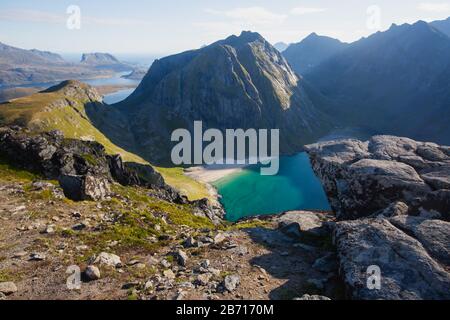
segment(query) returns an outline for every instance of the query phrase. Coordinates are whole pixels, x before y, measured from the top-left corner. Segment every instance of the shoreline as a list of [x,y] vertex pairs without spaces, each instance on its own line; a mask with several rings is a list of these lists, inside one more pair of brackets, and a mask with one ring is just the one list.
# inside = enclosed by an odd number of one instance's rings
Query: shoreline
[[184,170],[185,175],[203,183],[211,184],[225,177],[235,173],[241,172],[248,165],[215,165],[213,166],[203,166],[191,167]]
[[195,180],[196,181],[205,185],[210,195],[211,201],[218,205],[223,206],[220,202],[221,197],[217,189],[213,184],[215,182],[223,178],[233,174],[241,172],[247,165],[215,165],[213,166],[203,166],[191,167],[184,170],[184,175]]

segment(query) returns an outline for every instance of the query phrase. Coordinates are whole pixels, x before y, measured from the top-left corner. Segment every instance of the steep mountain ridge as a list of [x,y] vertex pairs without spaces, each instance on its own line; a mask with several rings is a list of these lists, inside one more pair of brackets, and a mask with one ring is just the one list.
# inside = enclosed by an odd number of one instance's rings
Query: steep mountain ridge
[[448,81],[444,80],[450,78],[450,38],[425,22],[420,21],[412,25],[406,24],[400,26],[394,25],[386,32],[380,32],[356,42],[317,67],[305,76],[307,80],[324,95],[333,102],[329,105],[329,109],[342,124],[352,126],[359,125],[368,127],[384,133],[405,136],[420,140],[429,140],[439,143],[450,143],[450,130],[447,124],[450,119]]
[[239,36],[232,36],[198,50],[189,51],[155,61],[140,85],[130,97],[115,107],[128,116],[137,142],[145,156],[158,161],[167,159],[169,152],[161,153],[161,146],[170,146],[170,135],[173,130],[181,127],[192,130],[194,120],[202,120],[205,128],[217,128],[221,130],[236,128],[252,128],[281,129],[281,150],[286,153],[298,151],[305,143],[312,140],[328,129],[327,118],[314,106],[302,84],[301,80],[292,70],[282,55],[259,34],[251,32],[244,32]]
[[444,20],[440,20],[431,22],[430,25],[437,29],[443,33],[449,36],[450,36],[450,17]]
[[304,75],[331,57],[347,47],[349,45],[336,39],[324,36],[320,36],[315,33],[313,33],[300,42],[292,44],[283,52],[283,55],[298,74]]

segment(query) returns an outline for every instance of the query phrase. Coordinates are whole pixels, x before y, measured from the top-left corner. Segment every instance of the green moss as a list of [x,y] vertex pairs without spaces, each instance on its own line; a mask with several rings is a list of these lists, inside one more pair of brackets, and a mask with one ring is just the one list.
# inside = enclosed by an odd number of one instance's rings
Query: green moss
[[93,155],[89,154],[86,154],[82,155],[83,159],[89,164],[93,166],[94,166],[98,165],[98,161]]
[[232,230],[255,229],[253,228],[270,228],[270,224],[271,225],[269,222],[256,219],[255,220],[247,221],[239,223],[233,224],[227,227],[227,229]]
[[127,198],[138,205],[145,206],[145,208],[154,213],[165,214],[175,225],[185,225],[190,227],[199,229],[204,228],[215,228],[214,224],[207,218],[194,216],[193,209],[190,205],[178,205],[154,198],[146,194],[144,189],[130,187],[114,186],[113,190],[119,194]]
[[0,270],[0,282],[17,281],[19,281],[20,280],[22,275],[20,272],[3,269],[4,270]]
[[39,192],[35,193],[34,193],[31,195],[32,199],[41,200],[51,200],[54,198],[53,191],[48,189],[47,190],[43,190]]
[[211,195],[206,185],[195,180],[189,177],[184,174],[184,169],[178,167],[174,168],[170,168],[154,167],[163,177],[166,183],[174,187],[181,193],[185,195],[192,201],[198,200],[206,198],[211,199]]

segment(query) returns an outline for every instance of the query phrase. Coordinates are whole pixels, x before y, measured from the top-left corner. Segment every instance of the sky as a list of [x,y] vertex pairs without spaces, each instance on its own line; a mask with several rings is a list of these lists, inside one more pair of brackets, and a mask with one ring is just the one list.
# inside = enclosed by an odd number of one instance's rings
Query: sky
[[27,49],[34,48],[62,53],[94,52],[107,52],[119,54],[170,54],[200,47],[244,30],[249,30],[258,32],[272,43],[283,42],[289,43],[298,42],[312,32],[337,38],[346,42],[354,41],[380,30],[387,30],[393,24],[412,23],[418,20],[430,21],[444,19],[450,16],[450,1],[380,0],[277,0],[229,0],[225,1],[207,0],[135,0],[117,1],[95,0],[0,0],[0,42]]

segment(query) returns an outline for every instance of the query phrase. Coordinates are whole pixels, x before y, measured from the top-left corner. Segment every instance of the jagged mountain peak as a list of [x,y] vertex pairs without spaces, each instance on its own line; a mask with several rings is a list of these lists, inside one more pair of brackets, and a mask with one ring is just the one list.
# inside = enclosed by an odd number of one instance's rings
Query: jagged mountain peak
[[[299,150],[305,141],[310,140],[313,135],[323,131],[320,111],[316,110],[300,80],[280,52],[276,49],[259,34],[245,31],[238,36],[234,35],[205,47],[171,56],[155,61],[136,91],[125,101],[115,106],[129,118],[136,137],[146,156],[157,162],[162,159],[155,159],[155,150],[149,150],[150,140],[156,145],[171,146],[170,135],[173,130],[181,127],[191,130],[195,121],[202,120],[205,128],[216,128],[222,130],[230,128],[280,128],[282,152],[291,152]],[[167,154],[160,152],[156,156],[167,157]]]
[[299,74],[305,74],[332,56],[345,48],[348,44],[341,42],[340,40],[325,36],[318,35],[317,33],[313,32],[301,41],[302,42],[292,44],[282,53],[284,55],[294,70]]

